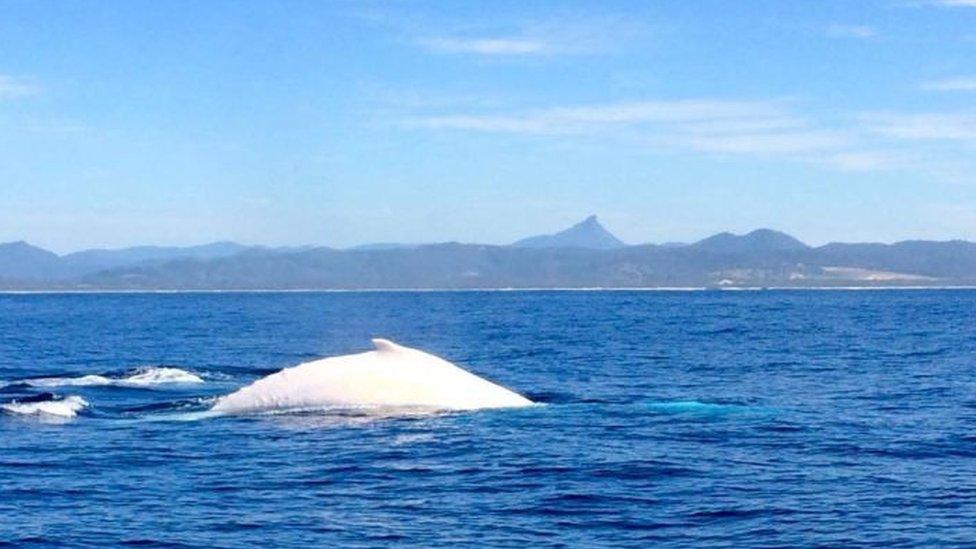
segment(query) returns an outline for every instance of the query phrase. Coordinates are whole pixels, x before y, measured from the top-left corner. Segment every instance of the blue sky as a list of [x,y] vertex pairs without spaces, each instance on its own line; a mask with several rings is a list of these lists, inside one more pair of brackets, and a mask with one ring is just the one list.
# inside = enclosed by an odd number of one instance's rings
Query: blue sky
[[535,2],[62,2],[1,0],[0,5],[0,242],[21,239],[62,252],[93,246],[197,243],[225,239],[266,245],[315,244],[339,246],[378,241],[456,241],[505,243],[529,234],[554,231],[594,213],[626,242],[690,241],[723,230],[778,228],[809,242],[976,238],[976,0],[779,1]]

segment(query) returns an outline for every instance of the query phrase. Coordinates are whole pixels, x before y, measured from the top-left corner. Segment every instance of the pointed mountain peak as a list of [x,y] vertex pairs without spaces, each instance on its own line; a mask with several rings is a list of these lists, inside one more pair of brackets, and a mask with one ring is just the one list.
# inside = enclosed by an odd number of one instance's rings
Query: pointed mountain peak
[[622,247],[624,243],[606,229],[598,220],[596,215],[591,215],[585,219],[569,228],[557,233],[530,237],[511,244],[516,247],[535,248],[576,248],[599,249],[610,249]]

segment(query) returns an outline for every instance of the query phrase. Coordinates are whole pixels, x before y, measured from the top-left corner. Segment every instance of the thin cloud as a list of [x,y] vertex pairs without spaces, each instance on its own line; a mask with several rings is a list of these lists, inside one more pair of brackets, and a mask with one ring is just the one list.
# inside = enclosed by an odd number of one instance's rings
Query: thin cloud
[[840,171],[873,172],[888,170],[912,170],[943,178],[944,165],[970,166],[972,151],[976,146],[976,113],[961,112],[931,113],[868,112],[855,114],[830,123],[802,114],[792,102],[784,100],[747,100],[697,99],[639,101],[507,112],[430,114],[400,120],[410,127],[434,130],[521,135],[539,138],[582,139],[594,138],[658,153],[687,153],[723,158],[741,157],[762,160],[781,160],[821,166]]
[[0,75],[0,99],[13,99],[33,96],[39,94],[41,89],[38,85],[29,80],[8,75]]
[[931,7],[942,8],[976,8],[976,0],[906,0],[902,3],[905,7],[914,8],[927,8]]
[[872,27],[864,25],[851,25],[835,24],[827,27],[826,32],[828,36],[841,38],[870,39],[877,37],[877,31]]
[[540,41],[514,38],[477,38],[471,39],[449,38],[433,38],[420,41],[427,49],[434,52],[456,54],[463,53],[483,55],[498,55],[502,56],[525,55],[536,55],[546,53],[550,48]]
[[837,150],[848,145],[849,137],[840,132],[817,130],[799,131],[707,136],[686,138],[683,143],[696,151],[737,154],[768,155],[806,153]]
[[825,155],[820,159],[821,163],[841,171],[854,172],[872,172],[909,166],[907,160],[900,155],[881,151],[856,151],[854,152],[844,152]]
[[25,132],[36,134],[42,134],[52,136],[65,136],[89,132],[91,128],[82,124],[66,120],[32,120],[23,124],[20,129]]
[[866,152],[856,136],[850,130],[821,127],[792,112],[787,102],[779,100],[759,101],[741,101],[714,99],[686,99],[665,101],[643,101],[584,106],[562,107],[517,113],[435,115],[407,120],[411,126],[431,129],[545,136],[596,136],[636,140],[641,147],[656,151],[673,151],[720,156],[740,156],[787,159],[850,170],[883,169],[885,158],[879,154]]
[[956,91],[969,92],[976,92],[976,76],[963,76],[939,80],[926,82],[921,85],[921,89],[929,91],[941,91],[952,92]]
[[468,130],[491,132],[536,134],[572,134],[597,131],[608,128],[649,124],[664,124],[685,123],[689,130],[700,129],[710,124],[749,123],[780,123],[785,114],[778,105],[772,103],[739,101],[699,100],[689,100],[629,102],[588,106],[562,107],[511,114],[484,114],[440,115],[422,117],[409,120],[411,124],[430,128]]
[[891,139],[921,141],[949,141],[970,142],[976,144],[976,114],[970,113],[917,113],[909,114],[885,112],[881,113],[869,113],[862,115],[861,119],[869,131]]
[[647,37],[650,30],[647,25],[640,25],[627,16],[608,14],[578,14],[569,16],[562,14],[543,18],[514,20],[502,18],[472,23],[460,21],[416,18],[405,20],[399,17],[373,18],[401,35],[409,42],[434,53],[506,57],[530,56],[591,55],[609,53]]

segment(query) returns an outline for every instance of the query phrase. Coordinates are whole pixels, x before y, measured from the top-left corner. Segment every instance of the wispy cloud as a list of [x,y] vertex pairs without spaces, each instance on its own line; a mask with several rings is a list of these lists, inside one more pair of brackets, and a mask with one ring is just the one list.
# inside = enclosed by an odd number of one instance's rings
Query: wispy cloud
[[850,144],[850,138],[842,132],[805,129],[796,131],[757,133],[723,134],[704,136],[690,136],[677,139],[676,143],[683,144],[692,149],[704,152],[757,155],[769,155],[798,154],[841,150]]
[[976,0],[901,0],[900,5],[910,8],[945,8],[949,9],[958,8],[976,8]]
[[930,91],[953,91],[976,92],[976,76],[962,76],[925,82],[921,86],[922,89]]
[[31,80],[0,74],[0,99],[9,99],[27,97],[37,95],[41,90],[40,86]]
[[963,112],[937,113],[898,113],[882,112],[865,114],[860,117],[868,130],[879,135],[893,139],[923,141],[953,141],[970,142],[976,146],[976,114]]
[[91,128],[83,124],[67,120],[27,120],[20,126],[20,130],[28,133],[52,136],[67,136],[89,132]]
[[782,99],[756,100],[698,99],[638,101],[517,111],[434,113],[400,118],[409,127],[436,130],[521,135],[539,138],[592,139],[640,148],[650,152],[695,154],[717,157],[735,157],[808,163],[843,171],[870,172],[889,170],[911,170],[946,179],[945,165],[958,166],[953,173],[964,173],[966,166],[975,167],[971,159],[976,148],[976,113],[960,112],[924,113],[875,112],[853,113],[828,122],[819,117],[802,113],[797,102]]
[[541,41],[528,39],[495,37],[497,38],[434,38],[424,39],[419,42],[431,51],[442,53],[467,53],[483,55],[536,55],[551,52],[552,48]]
[[713,99],[684,99],[665,101],[642,101],[583,106],[563,107],[517,113],[435,115],[408,119],[407,123],[413,126],[434,129],[547,136],[572,136],[628,139],[651,151],[672,151],[721,156],[743,156],[787,159],[814,163],[851,171],[883,169],[890,158],[880,153],[865,149],[850,129],[819,126],[799,115],[784,100],[744,101]]
[[470,21],[428,15],[406,14],[390,8],[385,10],[373,10],[360,15],[362,19],[381,26],[398,35],[405,41],[433,53],[446,54],[506,57],[573,55],[593,55],[614,51],[649,35],[650,30],[647,24],[639,24],[627,15],[615,15],[604,11],[584,14],[561,12],[539,17],[522,18],[501,16],[487,20]]
[[827,27],[825,31],[828,36],[841,38],[870,39],[877,37],[877,32],[873,27],[865,25],[856,25],[834,24]]
[[495,108],[511,102],[513,98],[508,94],[470,89],[463,86],[459,89],[446,89],[429,87],[419,88],[402,86],[396,87],[367,83],[360,86],[360,94],[383,109],[390,112],[392,116],[408,111],[418,111],[438,109],[480,109]]
[[842,171],[865,172],[881,171],[910,166],[909,155],[902,153],[898,154],[890,152],[867,150],[869,151],[845,152],[835,153],[821,157],[822,163]]
[[772,124],[781,123],[785,113],[773,103],[692,99],[688,100],[627,102],[587,106],[562,107],[518,113],[442,115],[427,116],[411,119],[412,124],[430,128],[471,130],[510,133],[543,134],[575,134],[592,132],[607,128],[649,124],[669,124],[682,123],[689,130],[707,130],[707,125],[717,125],[716,131],[721,131],[729,124]]

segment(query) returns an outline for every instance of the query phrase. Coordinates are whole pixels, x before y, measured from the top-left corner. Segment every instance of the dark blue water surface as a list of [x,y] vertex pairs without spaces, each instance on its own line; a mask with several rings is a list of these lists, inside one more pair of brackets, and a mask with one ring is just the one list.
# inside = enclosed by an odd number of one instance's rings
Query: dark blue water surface
[[[0,451],[0,542],[102,546],[122,543],[173,546],[647,546],[972,545],[976,540],[976,299],[974,291],[551,292],[0,295]],[[214,398],[273,371],[317,357],[367,350],[376,335],[430,351],[546,404],[528,409],[389,418],[331,412],[213,418],[201,417]],[[64,379],[93,374],[117,381],[164,366],[199,375],[204,383],[67,385]],[[11,403],[47,402],[78,395],[90,403],[73,418],[10,408]]]

